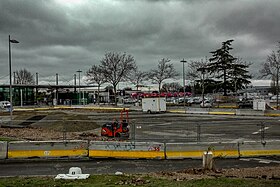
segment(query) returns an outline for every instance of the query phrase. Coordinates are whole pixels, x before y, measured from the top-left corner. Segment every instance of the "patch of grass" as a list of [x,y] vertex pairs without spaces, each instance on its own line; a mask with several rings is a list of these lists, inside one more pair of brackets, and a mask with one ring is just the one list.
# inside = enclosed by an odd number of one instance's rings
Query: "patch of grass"
[[8,186],[12,187],[25,186],[38,186],[42,187],[57,186],[80,186],[95,187],[112,186],[110,187],[119,186],[127,187],[130,186],[150,186],[148,187],[156,186],[174,186],[179,187],[183,186],[190,187],[200,186],[205,187],[213,187],[211,186],[220,187],[224,186],[231,187],[236,187],[234,186],[243,187],[267,187],[280,186],[280,181],[265,180],[247,179],[234,179],[228,178],[206,179],[195,180],[175,181],[150,177],[146,177],[135,175],[125,176],[103,175],[92,175],[89,179],[83,180],[54,180],[54,178],[46,177],[29,177],[25,178],[21,177],[5,178],[0,178],[0,187]]
[[5,141],[9,142],[13,141],[17,141],[17,139],[6,137],[0,137],[0,141]]

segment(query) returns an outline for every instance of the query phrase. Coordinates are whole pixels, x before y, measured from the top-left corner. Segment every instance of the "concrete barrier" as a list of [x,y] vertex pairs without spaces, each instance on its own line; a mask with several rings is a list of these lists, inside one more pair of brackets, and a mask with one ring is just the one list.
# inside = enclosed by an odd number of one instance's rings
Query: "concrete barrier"
[[265,110],[264,116],[265,114],[265,116],[274,117],[279,117],[280,115],[280,114],[279,110]]
[[280,141],[269,141],[261,143],[262,142],[250,141],[246,141],[239,144],[240,153],[240,157],[244,157],[261,156],[267,156],[280,155]]
[[86,141],[74,140],[70,141],[21,141],[9,142],[8,145],[8,158],[37,158],[47,158],[76,157],[87,157],[88,155],[88,142]]
[[236,111],[236,115],[241,116],[264,116],[264,111],[261,111],[249,109],[237,109]]
[[0,159],[6,159],[7,157],[7,142],[3,141],[0,141]]
[[209,113],[207,114],[214,115],[234,115],[236,114],[236,110],[234,109],[219,108],[210,108]]
[[173,159],[194,158],[202,158],[204,152],[207,151],[211,151],[215,157],[235,158],[239,157],[238,148],[237,144],[235,143],[166,143],[166,158],[169,159]]
[[195,108],[189,107],[186,109],[186,113],[191,114],[208,114],[210,109],[208,108]]
[[91,141],[89,145],[89,157],[102,158],[123,158],[136,159],[140,158],[153,159],[163,159],[165,158],[164,151],[164,144],[162,143],[150,142],[107,142],[95,141]]

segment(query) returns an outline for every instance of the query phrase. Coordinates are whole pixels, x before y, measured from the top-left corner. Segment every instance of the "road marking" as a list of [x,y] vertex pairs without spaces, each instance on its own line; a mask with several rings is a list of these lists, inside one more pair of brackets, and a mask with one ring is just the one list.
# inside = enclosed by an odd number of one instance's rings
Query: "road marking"
[[266,159],[252,158],[252,160],[260,161],[258,162],[260,163],[264,163],[268,164],[272,162],[273,163],[275,163],[280,164],[280,161]]
[[146,126],[165,126],[173,124],[170,122],[169,123],[165,123],[157,124],[152,124]]
[[236,143],[244,141],[244,138],[239,138],[237,139],[233,140],[229,143]]
[[[254,135],[255,135],[261,132],[262,130],[263,129],[259,129],[258,131],[251,133]],[[264,130],[266,130],[270,128],[271,127],[265,127]]]
[[259,161],[259,163],[270,164],[272,162],[268,161],[263,160]]
[[280,164],[280,161],[274,160],[265,159],[255,158],[242,158],[238,160],[243,161],[259,161],[257,162],[267,164],[274,163]]

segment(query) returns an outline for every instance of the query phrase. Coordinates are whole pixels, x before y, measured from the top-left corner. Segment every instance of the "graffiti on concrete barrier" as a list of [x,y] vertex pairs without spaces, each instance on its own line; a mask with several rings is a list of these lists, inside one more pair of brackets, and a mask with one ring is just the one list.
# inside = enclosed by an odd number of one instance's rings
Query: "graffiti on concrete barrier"
[[161,149],[161,145],[151,145],[153,146],[149,146],[148,151],[160,151]]
[[51,152],[52,151],[44,151],[44,156],[49,156]]
[[84,143],[80,144],[76,146],[74,146],[74,150],[86,149],[85,148],[87,147],[86,144],[82,144]]
[[112,144],[106,144],[105,148],[108,150],[134,150],[136,148],[135,144],[132,143],[128,144],[114,143]]
[[234,149],[238,150],[237,149],[235,146],[235,144],[226,144],[223,149],[224,150],[236,150]]

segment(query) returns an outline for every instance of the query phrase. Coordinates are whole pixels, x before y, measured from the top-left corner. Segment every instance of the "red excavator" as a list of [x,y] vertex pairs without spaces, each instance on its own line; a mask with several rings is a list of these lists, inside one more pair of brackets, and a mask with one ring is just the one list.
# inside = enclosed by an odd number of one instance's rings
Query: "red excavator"
[[128,138],[129,136],[129,127],[128,122],[129,124],[128,114],[128,110],[125,110],[125,109],[121,111],[120,116],[120,121],[115,120],[112,122],[108,122],[103,125],[101,131],[101,136],[114,137],[119,137]]

